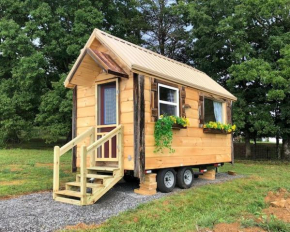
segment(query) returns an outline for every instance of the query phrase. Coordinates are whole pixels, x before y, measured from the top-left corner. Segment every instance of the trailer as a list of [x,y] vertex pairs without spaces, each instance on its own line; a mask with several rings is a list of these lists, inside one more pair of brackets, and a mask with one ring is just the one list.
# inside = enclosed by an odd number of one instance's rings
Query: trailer
[[[53,198],[58,201],[79,205],[88,205],[94,203],[123,178],[129,180],[131,175],[140,180],[139,194],[155,194],[157,189],[164,192],[170,192],[176,185],[182,188],[189,188],[194,181],[194,177],[200,174],[209,167],[215,167],[234,161],[233,152],[232,133],[218,133],[214,130],[205,130],[204,125],[209,121],[218,121],[222,123],[231,123],[231,116],[232,102],[237,100],[234,96],[203,72],[192,67],[163,56],[113,36],[95,28],[64,82],[65,88],[71,88],[73,92],[72,132],[73,139],[63,147],[54,147],[54,159]],[[186,118],[189,123],[187,127],[172,127],[173,137],[172,147],[175,151],[154,152],[155,148],[154,125],[161,115],[172,115]],[[80,170],[75,182],[66,183],[65,190],[59,190],[60,157],[72,149],[73,171]],[[195,173],[192,168],[198,168]]]

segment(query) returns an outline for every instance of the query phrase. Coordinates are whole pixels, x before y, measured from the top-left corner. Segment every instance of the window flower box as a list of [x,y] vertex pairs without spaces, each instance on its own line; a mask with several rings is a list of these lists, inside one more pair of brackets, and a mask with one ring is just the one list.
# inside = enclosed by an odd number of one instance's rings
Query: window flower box
[[172,125],[172,129],[180,130],[181,129],[187,129],[187,126],[185,126],[185,127],[179,124],[175,123]]
[[225,130],[216,129],[212,128],[203,128],[203,132],[205,133],[212,134],[230,134],[233,132],[229,132]]
[[234,131],[236,130],[236,125],[227,124],[223,124],[219,122],[214,122],[210,121],[210,122],[205,124],[203,130],[204,133],[217,134],[230,134]]

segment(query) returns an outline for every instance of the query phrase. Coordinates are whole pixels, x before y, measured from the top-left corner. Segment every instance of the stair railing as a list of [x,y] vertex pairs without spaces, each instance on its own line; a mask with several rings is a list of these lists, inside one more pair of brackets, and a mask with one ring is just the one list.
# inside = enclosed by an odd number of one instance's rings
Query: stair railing
[[118,163],[121,173],[123,173],[123,139],[123,134],[122,125],[120,125],[116,127],[116,128],[109,132],[101,138],[97,140],[93,143],[87,147],[87,146],[83,145],[81,148],[81,152],[80,171],[81,176],[80,181],[80,190],[82,198],[81,199],[81,204],[84,205],[86,204],[86,186],[87,180],[86,182],[87,176],[87,155],[92,152],[92,153],[101,146],[104,147],[103,145],[107,142],[109,141],[110,145],[113,137],[117,136],[117,157]]
[[[93,144],[95,141],[95,129],[96,128],[92,127],[86,131],[81,134],[60,148],[59,146],[55,146],[54,149],[54,161],[53,180],[53,198],[55,198],[55,192],[59,191],[59,184],[60,158],[61,156],[81,142],[88,137],[90,137],[90,144]],[[90,160],[90,165],[93,166],[95,161],[94,153],[92,152]]]

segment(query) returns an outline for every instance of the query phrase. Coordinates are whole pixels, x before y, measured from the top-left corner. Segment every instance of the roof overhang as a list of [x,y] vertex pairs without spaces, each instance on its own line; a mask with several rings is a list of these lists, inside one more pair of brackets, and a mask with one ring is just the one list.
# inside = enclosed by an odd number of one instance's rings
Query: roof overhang
[[[70,88],[72,88],[76,85],[72,83],[71,82],[83,60],[86,55],[89,55],[95,62],[105,73],[125,78],[129,78],[129,75],[112,59],[110,55],[87,47],[81,50],[81,54],[79,56],[77,60],[67,77],[64,83],[65,87]],[[95,80],[92,80],[92,84],[93,84]]]
[[185,81],[182,81],[173,77],[151,70],[135,64],[132,65],[132,70],[133,72],[136,71],[147,73],[153,75],[157,77],[160,77],[166,80],[170,80],[178,84],[182,84],[186,86],[194,88],[208,93],[214,94],[218,96],[223,97],[227,99],[229,99],[233,101],[237,101],[237,98],[233,95],[232,94],[228,95],[222,94],[218,92],[211,89],[207,89],[207,88],[196,85],[193,84]]

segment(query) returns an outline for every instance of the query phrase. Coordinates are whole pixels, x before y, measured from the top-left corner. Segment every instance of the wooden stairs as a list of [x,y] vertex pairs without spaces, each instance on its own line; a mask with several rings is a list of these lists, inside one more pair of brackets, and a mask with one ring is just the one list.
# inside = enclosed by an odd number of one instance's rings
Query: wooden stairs
[[78,205],[88,205],[93,204],[100,198],[117,183],[121,180],[123,176],[118,167],[107,167],[101,166],[99,167],[91,167],[87,168],[88,173],[86,176],[87,181],[86,182],[86,190],[84,195],[81,194],[80,188],[81,184],[80,179],[81,181],[81,176],[79,173],[76,177],[76,182],[70,182],[66,183],[65,188],[67,189],[54,192],[56,201]]
[[[121,180],[124,174],[123,163],[122,134],[122,126],[120,125],[108,133],[98,140],[94,141],[94,135],[95,133],[94,128],[90,128],[90,129],[60,148],[55,146],[54,153],[54,174],[53,193],[53,197],[55,200],[60,202],[78,205],[87,205],[94,204],[99,199],[117,183]],[[91,144],[87,147],[82,145],[81,151],[80,174],[76,174],[76,182],[69,182],[65,184],[65,190],[59,190],[59,168],[60,156],[62,155],[89,136],[91,137]],[[95,156],[94,151],[100,147],[104,150],[104,144],[108,142],[111,144],[114,137],[117,137],[117,157],[112,158],[112,154],[110,152],[109,157],[104,157],[104,153],[98,155],[97,159]],[[96,161],[102,161],[99,163],[113,164],[109,166],[95,166]],[[90,154],[90,165],[87,164],[87,155]]]

